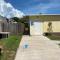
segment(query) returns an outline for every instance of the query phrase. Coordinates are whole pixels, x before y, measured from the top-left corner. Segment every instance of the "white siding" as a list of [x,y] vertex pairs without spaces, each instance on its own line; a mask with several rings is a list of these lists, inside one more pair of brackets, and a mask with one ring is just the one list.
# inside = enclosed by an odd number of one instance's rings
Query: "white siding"
[[39,21],[30,21],[30,35],[42,35],[43,33],[43,23]]

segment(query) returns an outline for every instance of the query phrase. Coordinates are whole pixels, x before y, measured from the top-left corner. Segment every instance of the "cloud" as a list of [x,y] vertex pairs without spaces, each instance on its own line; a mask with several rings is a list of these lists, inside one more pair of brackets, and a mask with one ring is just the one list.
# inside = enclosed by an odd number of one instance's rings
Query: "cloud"
[[10,3],[6,3],[4,0],[0,0],[0,15],[1,15],[8,18],[15,17],[23,17],[24,15],[24,13],[19,10],[15,9]]
[[56,3],[60,3],[60,0],[50,0],[50,2]]
[[54,13],[58,11],[59,9],[60,11],[60,4],[58,3],[52,3],[48,4],[42,7],[40,11],[42,12],[40,13],[48,13],[54,11],[52,10],[56,11]]
[[[34,4],[33,1],[31,5],[31,3],[27,5],[29,6],[26,8],[24,8],[26,9],[22,11],[26,12],[26,15],[37,14],[41,13],[44,14],[48,13],[48,14],[52,13],[50,14],[56,14],[60,13],[59,9],[60,11],[60,0],[34,0]],[[30,0],[30,1],[31,1],[32,0]]]
[[[50,10],[52,13],[53,9],[55,12],[54,13],[58,11],[59,9],[60,11],[60,2],[59,4],[60,0],[48,0],[50,2],[48,3],[44,4],[46,3],[41,3],[39,4],[34,8],[39,9],[40,9],[40,12],[43,13],[49,13]],[[48,1],[46,0],[44,0],[46,1]]]
[[[28,15],[35,14],[40,14],[38,13],[47,14],[60,14],[60,3],[55,3],[51,2],[47,4],[45,3],[46,4],[42,3],[38,4],[32,7],[27,9],[26,12],[29,12],[27,14],[27,15],[30,14]],[[27,10],[28,10],[28,11],[27,11]]]

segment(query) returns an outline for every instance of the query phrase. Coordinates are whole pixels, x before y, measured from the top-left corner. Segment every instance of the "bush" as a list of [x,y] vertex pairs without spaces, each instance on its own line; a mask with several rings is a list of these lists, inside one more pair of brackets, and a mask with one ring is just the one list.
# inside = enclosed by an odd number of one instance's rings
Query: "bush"
[[52,34],[50,33],[45,33],[42,35],[46,36],[50,36]]

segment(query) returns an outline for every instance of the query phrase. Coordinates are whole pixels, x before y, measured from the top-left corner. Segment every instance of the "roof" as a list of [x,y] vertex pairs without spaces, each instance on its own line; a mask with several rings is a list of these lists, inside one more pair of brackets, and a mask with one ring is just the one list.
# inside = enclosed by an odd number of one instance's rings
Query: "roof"
[[1,20],[5,20],[6,18],[2,16],[0,16],[0,18]]
[[29,16],[29,20],[35,20],[46,21],[60,21],[60,15],[51,15],[53,14],[47,15],[48,14],[44,15],[35,15]]
[[0,24],[2,22],[6,22],[7,20],[7,18],[3,17],[0,15]]

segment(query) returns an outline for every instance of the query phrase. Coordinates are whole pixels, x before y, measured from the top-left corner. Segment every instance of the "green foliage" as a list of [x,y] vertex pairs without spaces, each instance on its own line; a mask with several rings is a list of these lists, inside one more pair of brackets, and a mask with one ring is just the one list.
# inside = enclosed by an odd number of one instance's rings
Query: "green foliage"
[[7,38],[0,40],[0,41],[4,48],[3,51],[4,52],[2,56],[0,56],[1,58],[1,60],[14,60],[15,55],[20,42],[22,37],[21,35],[19,36],[14,35],[16,36],[11,36]]
[[47,37],[52,40],[55,40],[60,41],[60,36],[54,35],[48,35]]
[[53,31],[52,28],[52,22],[50,22],[49,21],[47,30],[49,33]]
[[46,36],[50,36],[52,34],[50,33],[45,33],[42,35]]
[[20,22],[20,19],[16,17],[12,18],[15,22]]
[[21,18],[13,17],[15,18],[11,18],[15,21],[14,22],[24,23],[24,22],[23,18],[19,19]]
[[49,28],[52,24],[52,22],[49,22],[48,24]]
[[6,39],[5,38],[3,42],[5,47],[9,49],[10,50],[15,50],[17,48],[19,41],[20,37],[16,36],[10,36],[10,37]]

